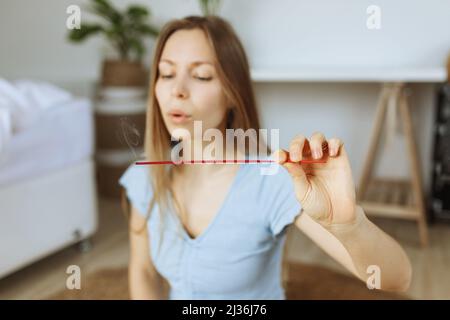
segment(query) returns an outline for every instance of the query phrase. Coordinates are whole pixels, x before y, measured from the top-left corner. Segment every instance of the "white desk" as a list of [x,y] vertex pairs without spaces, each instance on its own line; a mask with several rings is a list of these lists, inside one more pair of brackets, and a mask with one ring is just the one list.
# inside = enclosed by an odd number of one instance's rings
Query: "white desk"
[[445,81],[447,76],[445,67],[441,67],[419,68],[415,69],[394,67],[390,68],[382,67],[378,68],[374,67],[369,68],[363,67],[359,68],[351,67],[346,68],[342,67],[313,67],[309,66],[305,67],[296,66],[291,68],[284,67],[276,68],[252,68],[251,73],[253,81],[257,83],[266,82],[370,82],[381,83],[392,82],[413,83],[411,82],[424,83],[429,82],[436,83]]

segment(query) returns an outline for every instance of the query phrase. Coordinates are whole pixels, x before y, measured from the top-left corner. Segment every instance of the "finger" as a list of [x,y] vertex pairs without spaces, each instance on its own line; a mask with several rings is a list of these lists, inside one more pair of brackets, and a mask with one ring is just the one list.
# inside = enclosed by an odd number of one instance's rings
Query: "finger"
[[332,157],[335,157],[339,155],[339,152],[343,144],[342,140],[338,138],[333,138],[328,140],[329,151],[329,155]]
[[290,143],[289,150],[289,157],[291,161],[298,162],[303,159],[303,150],[305,143],[306,139],[305,136],[301,135],[297,135]]
[[276,161],[277,164],[283,165],[289,159],[288,157],[288,153],[285,151],[281,149],[275,151],[272,156],[272,159]]
[[306,174],[302,167],[299,163],[290,162],[289,155],[287,151],[280,149],[274,153],[275,160],[285,168],[293,179],[294,183],[295,190],[297,195],[301,195],[299,199],[304,199],[308,193],[310,189],[310,185]]
[[289,162],[290,158],[288,152],[284,150],[280,149],[275,152],[274,153],[274,160],[279,164],[285,167],[290,174],[293,178],[302,178],[305,174],[301,165],[297,163]]
[[309,182],[308,182],[306,174],[303,169],[301,165],[297,163],[289,162],[289,153],[284,150],[280,149],[274,153],[275,160],[285,168],[293,179],[295,183],[295,187],[298,194],[305,195],[308,190]]
[[310,145],[312,156],[315,159],[321,159],[323,156],[323,146],[326,142],[325,136],[320,132],[315,132],[311,137],[310,141]]

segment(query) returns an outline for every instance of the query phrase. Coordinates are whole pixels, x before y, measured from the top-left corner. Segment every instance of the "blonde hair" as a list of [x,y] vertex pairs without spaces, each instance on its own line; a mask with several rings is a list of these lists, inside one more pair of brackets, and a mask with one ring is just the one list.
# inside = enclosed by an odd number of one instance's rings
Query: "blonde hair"
[[[179,30],[186,30],[199,29],[203,31],[215,55],[217,75],[223,87],[224,93],[231,105],[226,116],[226,129],[256,129],[258,144],[266,146],[260,137],[259,131],[260,127],[255,97],[251,81],[249,63],[242,44],[231,26],[228,22],[219,17],[210,15],[205,17],[191,16],[170,21],[163,27],[158,37],[151,66],[149,101],[148,99],[144,148],[146,157],[150,161],[161,161],[170,157],[171,143],[171,137],[165,125],[155,94],[155,85],[159,76],[158,65],[166,42],[173,33]],[[170,206],[169,197],[173,199],[178,209],[182,208],[173,195],[171,187],[171,169],[165,166],[149,166],[149,174],[153,193],[153,197],[147,210],[146,219],[148,220],[155,204],[157,203],[161,213],[166,211]],[[122,190],[122,204],[127,200]],[[129,205],[124,207],[125,212],[129,212]],[[161,214],[161,224],[164,214]]]

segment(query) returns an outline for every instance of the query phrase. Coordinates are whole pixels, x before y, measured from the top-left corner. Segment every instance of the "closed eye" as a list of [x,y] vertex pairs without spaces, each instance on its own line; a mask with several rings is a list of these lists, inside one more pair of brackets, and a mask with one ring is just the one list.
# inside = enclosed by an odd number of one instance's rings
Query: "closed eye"
[[[202,77],[196,76],[195,78],[201,81],[208,81],[212,80],[212,77]],[[160,77],[163,79],[170,79],[174,77],[173,75],[166,75],[160,74]]]
[[209,81],[213,78],[211,77],[195,77],[199,80],[204,81]]

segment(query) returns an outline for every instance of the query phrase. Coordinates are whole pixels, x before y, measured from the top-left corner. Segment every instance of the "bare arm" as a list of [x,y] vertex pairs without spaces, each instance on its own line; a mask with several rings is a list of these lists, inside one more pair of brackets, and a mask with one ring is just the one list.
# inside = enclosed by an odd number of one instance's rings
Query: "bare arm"
[[[380,283],[375,283],[374,286],[384,290],[397,291],[404,291],[408,289],[412,274],[410,262],[404,251],[397,242],[368,220],[362,208],[356,204],[356,194],[349,159],[342,141],[338,138],[332,138],[327,140],[321,132],[315,132],[309,140],[303,135],[296,136],[290,143],[289,152],[280,149],[277,154],[278,162],[287,169],[293,180],[296,197],[301,204],[304,211],[295,222],[296,226],[306,234],[328,254],[343,265],[359,278],[367,282],[369,276],[375,280],[380,279]],[[309,159],[324,160],[319,163],[301,163],[302,159]]]
[[164,279],[157,271],[152,263],[148,241],[148,231],[146,221],[133,205],[131,207],[131,213],[129,226],[130,252],[129,269],[128,273],[130,298],[133,299],[160,300],[167,299],[167,286]]
[[294,224],[316,243],[320,247],[333,258],[345,267],[357,277],[366,282],[373,272],[370,266],[374,266],[380,270],[380,289],[391,291],[406,291],[410,284],[412,271],[409,259],[399,244],[392,238],[381,230],[366,217],[362,208],[359,206],[356,207],[356,222],[348,224],[324,226],[315,221],[307,214],[301,214]]

